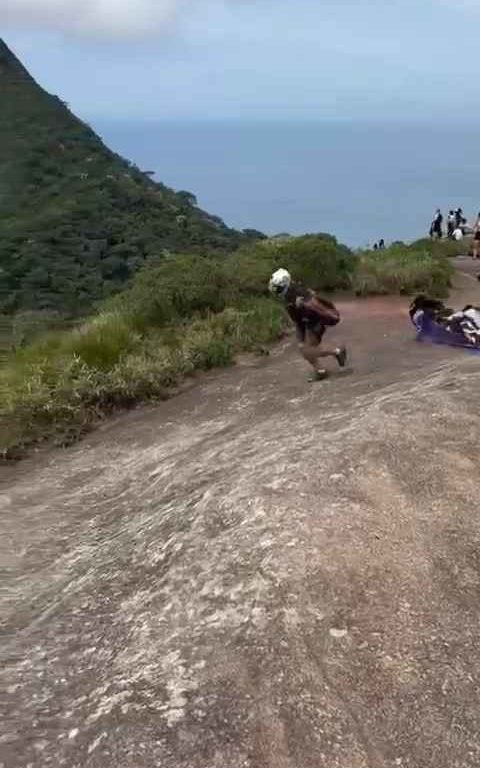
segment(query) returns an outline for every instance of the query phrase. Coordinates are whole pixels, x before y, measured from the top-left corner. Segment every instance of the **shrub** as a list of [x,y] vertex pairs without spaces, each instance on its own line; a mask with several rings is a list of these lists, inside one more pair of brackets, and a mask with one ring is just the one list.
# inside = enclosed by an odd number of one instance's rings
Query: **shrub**
[[124,356],[134,349],[140,341],[140,335],[134,330],[126,317],[114,312],[105,312],[97,316],[69,334],[65,335],[62,343],[60,353],[69,357],[76,357],[90,366],[102,370],[107,370],[113,366]]
[[233,282],[242,293],[264,294],[272,272],[280,266],[289,270],[295,279],[306,282],[312,288],[328,291],[349,288],[355,267],[356,258],[347,247],[339,245],[334,237],[326,235],[308,235],[296,238],[271,239],[259,242],[255,246],[239,250],[227,259],[226,268]]
[[367,251],[360,253],[358,257],[359,261],[353,282],[353,287],[357,295],[380,294],[412,294],[420,292],[424,292],[434,296],[443,297],[447,295],[453,271],[453,267],[444,256],[437,256],[426,250],[415,250],[410,247],[400,246],[393,246],[383,251]]
[[114,310],[125,314],[137,328],[142,329],[151,326],[161,326],[169,323],[181,321],[198,313],[210,311],[219,312],[234,298],[235,291],[221,260],[200,256],[181,255],[164,257],[160,263],[144,267],[124,292],[112,300],[109,306]]
[[409,249],[415,251],[424,250],[434,255],[447,257],[451,258],[468,254],[471,248],[471,239],[467,237],[459,241],[445,238],[441,240],[434,240],[427,238],[415,241],[409,245]]

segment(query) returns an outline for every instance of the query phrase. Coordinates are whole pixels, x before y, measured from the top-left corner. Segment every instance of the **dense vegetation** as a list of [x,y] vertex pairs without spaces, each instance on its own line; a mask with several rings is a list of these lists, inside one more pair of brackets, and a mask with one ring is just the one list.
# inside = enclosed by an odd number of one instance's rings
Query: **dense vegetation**
[[165,397],[181,378],[196,371],[230,363],[238,352],[244,350],[263,351],[266,344],[281,335],[287,324],[283,306],[266,295],[266,285],[273,269],[284,262],[299,276],[324,289],[347,286],[355,257],[332,237],[316,236],[282,241],[265,241],[261,244],[242,248],[229,257],[189,255],[164,256],[152,261],[139,271],[123,292],[105,302],[100,311],[76,328],[48,333],[12,353],[0,373],[1,410],[0,415],[0,449],[4,456],[13,456],[32,441],[53,437],[64,443],[73,439],[113,408],[125,407],[142,400]]
[[452,268],[443,255],[436,253],[428,246],[395,246],[380,254],[371,252],[355,255],[331,237],[321,235],[268,241],[241,248],[229,257],[191,255],[165,256],[152,261],[138,272],[124,291],[105,301],[100,310],[76,328],[48,333],[12,353],[0,372],[0,454],[14,457],[33,441],[54,437],[62,443],[71,441],[114,408],[127,407],[137,402],[167,396],[182,378],[198,370],[229,364],[241,350],[263,351],[266,345],[283,333],[288,324],[282,303],[267,297],[266,286],[273,269],[286,265],[297,278],[320,290],[356,289],[358,293],[428,290],[437,295],[446,294]]
[[441,243],[428,240],[419,240],[409,245],[398,243],[383,251],[363,251],[358,254],[358,260],[352,279],[352,287],[358,295],[387,294],[412,294],[423,292],[439,297],[447,296],[453,272],[453,268],[447,257],[456,255],[464,251],[465,245],[450,241]]
[[76,118],[59,98],[43,92],[0,38],[0,314],[29,310],[73,316],[86,313],[95,302],[118,291],[146,260],[165,251],[230,251],[259,234],[254,232],[240,233],[227,227],[221,220],[200,210],[193,195],[187,192],[176,193],[109,150],[88,126]]

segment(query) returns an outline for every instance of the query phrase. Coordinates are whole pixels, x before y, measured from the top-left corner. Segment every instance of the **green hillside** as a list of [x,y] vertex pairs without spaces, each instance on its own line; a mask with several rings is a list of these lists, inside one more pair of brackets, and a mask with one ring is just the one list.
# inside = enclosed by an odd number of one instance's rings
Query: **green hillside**
[[200,210],[193,195],[171,190],[108,149],[90,127],[75,117],[61,100],[41,89],[4,42],[0,41],[0,314],[28,310],[53,310],[72,315],[83,313],[96,301],[116,292],[147,259],[164,251],[231,251],[248,240],[248,236],[228,228],[221,220]]

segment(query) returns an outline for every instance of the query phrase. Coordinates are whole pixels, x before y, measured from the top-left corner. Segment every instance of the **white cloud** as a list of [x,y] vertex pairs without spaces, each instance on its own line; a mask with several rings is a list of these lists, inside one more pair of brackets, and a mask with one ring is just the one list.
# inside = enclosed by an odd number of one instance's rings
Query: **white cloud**
[[190,0],[0,0],[0,17],[4,23],[27,28],[38,27],[87,36],[95,36],[119,38],[132,38],[143,37],[160,32],[169,27],[181,6]]
[[[148,37],[169,29],[181,9],[189,8],[199,10],[199,6],[203,6],[202,11],[208,16],[208,6],[221,6],[224,0],[0,0],[0,18],[4,24],[22,28],[39,28],[87,37],[96,37],[128,39]],[[399,10],[403,5],[434,10],[440,7],[448,8],[467,15],[474,13],[475,17],[480,13],[480,0],[417,0],[417,4],[410,0],[400,0]],[[363,13],[364,0],[321,0],[325,11],[330,13],[333,8],[357,9]],[[286,12],[293,13],[297,0],[278,0],[275,4],[284,6]],[[256,0],[237,0],[237,6],[252,6]],[[390,3],[377,9],[377,16],[390,7]]]

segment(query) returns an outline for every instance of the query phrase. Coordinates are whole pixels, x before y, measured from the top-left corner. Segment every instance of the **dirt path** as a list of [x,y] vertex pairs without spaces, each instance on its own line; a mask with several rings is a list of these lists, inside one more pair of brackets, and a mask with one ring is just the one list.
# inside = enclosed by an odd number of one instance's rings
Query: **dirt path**
[[[2,511],[4,654],[0,765],[4,768],[57,766],[107,768],[478,768],[480,764],[480,571],[478,358],[462,351],[414,344],[405,315],[405,300],[377,300],[345,304],[337,336],[349,339],[354,370],[312,387],[289,339],[265,359],[248,359],[236,368],[212,375],[179,397],[154,408],[143,408],[110,422],[81,444],[64,452],[54,451],[3,471],[0,502]],[[479,283],[459,273],[454,301],[478,300]],[[459,260],[460,272],[472,272],[472,262]]]

